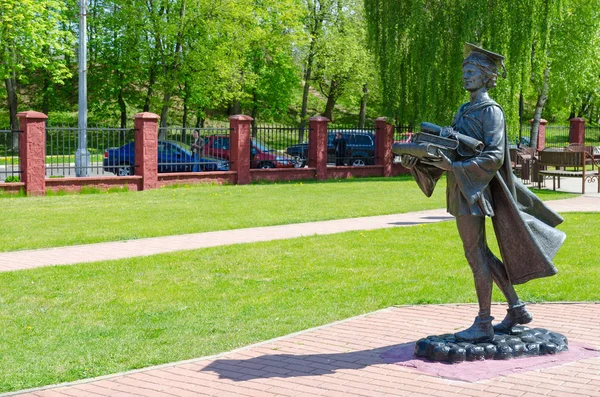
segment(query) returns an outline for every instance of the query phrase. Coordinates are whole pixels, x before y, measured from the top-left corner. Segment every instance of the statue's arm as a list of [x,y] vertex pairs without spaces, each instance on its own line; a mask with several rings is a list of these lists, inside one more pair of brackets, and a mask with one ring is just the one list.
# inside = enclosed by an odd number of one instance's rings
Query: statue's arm
[[479,120],[474,120],[472,124],[481,126],[481,140],[484,145],[483,149],[480,153],[462,161],[457,161],[453,163],[453,171],[459,187],[464,196],[470,204],[475,203],[479,198],[482,192],[503,164],[505,147],[505,141],[504,136],[505,132],[504,119],[504,115],[502,109],[497,106],[490,106],[482,110]]

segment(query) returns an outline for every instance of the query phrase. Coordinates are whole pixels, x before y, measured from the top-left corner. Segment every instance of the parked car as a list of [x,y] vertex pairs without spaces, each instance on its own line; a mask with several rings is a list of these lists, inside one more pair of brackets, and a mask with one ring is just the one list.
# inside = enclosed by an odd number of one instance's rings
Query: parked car
[[[345,163],[348,165],[359,166],[370,165],[374,164],[375,145],[374,142],[374,134],[360,130],[339,130],[342,134],[343,139],[346,141],[346,156]],[[290,146],[286,150],[287,154],[299,158],[301,162],[301,167],[305,166],[308,156],[308,142]],[[328,163],[335,163],[336,157],[335,149],[333,145],[333,141],[338,130],[330,130],[328,133],[328,147],[327,151],[328,159]]]
[[[196,164],[199,171],[229,171],[229,165],[227,161],[221,158],[211,156],[195,157],[188,146],[175,141],[163,140],[158,140],[158,173],[175,172],[189,172],[193,171]],[[106,150],[104,154],[103,167],[104,171],[113,173],[120,176],[125,176],[134,175],[135,157],[135,150],[134,141],[120,147],[110,148]]]
[[[272,168],[291,168],[300,166],[296,158],[287,154],[278,152],[257,139],[251,137],[251,147],[250,168],[261,168],[265,169]],[[230,137],[227,135],[212,135],[205,138],[205,153],[225,159],[230,160]]]

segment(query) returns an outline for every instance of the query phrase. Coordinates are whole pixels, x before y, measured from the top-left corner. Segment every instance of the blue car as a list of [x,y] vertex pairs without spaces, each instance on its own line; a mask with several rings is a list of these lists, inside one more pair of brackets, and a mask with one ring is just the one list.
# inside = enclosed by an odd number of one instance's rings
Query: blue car
[[[205,156],[198,158],[192,153],[190,149],[178,142],[166,140],[158,140],[158,173],[202,171],[229,171],[229,165],[227,161],[217,157]],[[104,171],[113,173],[120,176],[125,176],[134,175],[135,157],[135,146],[133,141],[120,147],[107,149],[104,154],[103,167]]]

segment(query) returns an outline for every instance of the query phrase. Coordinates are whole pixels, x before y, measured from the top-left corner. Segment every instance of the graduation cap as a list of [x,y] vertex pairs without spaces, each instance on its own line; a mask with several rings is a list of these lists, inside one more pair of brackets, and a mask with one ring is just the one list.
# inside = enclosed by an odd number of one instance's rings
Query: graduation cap
[[506,78],[506,69],[504,63],[504,56],[484,49],[473,44],[469,43],[465,43],[464,49],[465,61],[470,60],[468,59],[477,60],[483,62],[485,67],[496,74],[498,70],[501,67],[503,71],[501,75],[504,78]]

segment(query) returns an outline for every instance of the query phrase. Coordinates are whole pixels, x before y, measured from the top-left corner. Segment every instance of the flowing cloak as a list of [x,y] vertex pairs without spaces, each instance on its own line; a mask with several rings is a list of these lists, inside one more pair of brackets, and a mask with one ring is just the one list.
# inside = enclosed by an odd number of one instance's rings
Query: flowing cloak
[[[484,143],[484,150],[481,154],[468,158],[457,158],[453,163],[453,172],[447,172],[447,208],[449,213],[455,216],[470,215],[491,216],[502,259],[509,278],[512,284],[521,284],[533,279],[555,275],[557,270],[551,261],[566,238],[565,234],[555,227],[563,221],[562,217],[548,207],[513,175],[510,162],[503,109],[495,102],[488,100],[474,104],[467,103],[461,106],[454,119],[452,126],[458,132],[479,140]],[[430,197],[438,180],[445,171],[433,166],[418,162],[411,172],[417,183],[426,196]]]

